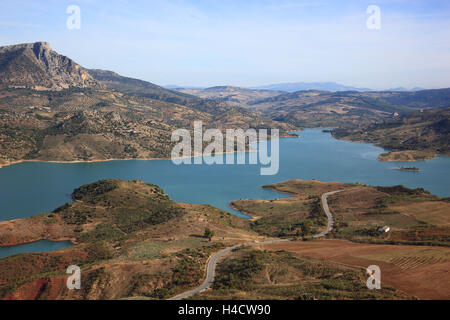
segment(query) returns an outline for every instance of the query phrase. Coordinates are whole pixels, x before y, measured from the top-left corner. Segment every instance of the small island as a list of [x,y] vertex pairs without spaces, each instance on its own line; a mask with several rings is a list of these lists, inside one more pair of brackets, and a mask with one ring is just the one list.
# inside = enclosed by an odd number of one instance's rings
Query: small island
[[404,150],[402,151],[393,151],[385,153],[380,154],[378,158],[379,161],[388,162],[393,162],[397,161],[402,162],[425,161],[430,160],[437,156],[437,154],[433,152],[429,151],[409,150]]
[[420,170],[419,168],[415,167],[402,167],[404,166],[397,168],[394,169],[404,171],[419,172]]

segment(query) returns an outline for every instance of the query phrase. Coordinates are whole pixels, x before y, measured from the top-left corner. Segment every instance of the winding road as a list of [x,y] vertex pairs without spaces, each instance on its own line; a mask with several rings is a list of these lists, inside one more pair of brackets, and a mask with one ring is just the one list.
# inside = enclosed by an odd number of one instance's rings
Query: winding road
[[338,191],[333,191],[322,194],[321,198],[322,206],[326,215],[328,219],[328,222],[326,230],[318,234],[312,236],[312,238],[317,238],[322,237],[329,233],[332,229],[334,224],[334,220],[332,215],[329,209],[327,201],[327,197],[329,196],[337,193],[342,191],[344,190],[336,190]]
[[[281,239],[277,240],[271,240],[260,242],[252,242],[241,244],[226,248],[218,252],[211,256],[207,263],[206,270],[206,277],[201,285],[191,290],[182,293],[168,299],[169,300],[180,300],[188,298],[209,288],[210,288],[214,281],[215,276],[215,272],[218,260],[225,255],[230,252],[239,247],[247,246],[263,245],[284,242],[291,241],[294,239]],[[322,206],[326,215],[328,219],[328,222],[326,230],[310,237],[315,238],[323,237],[332,230],[334,222],[333,217],[329,209],[327,201],[327,197],[330,195],[343,191],[344,190],[336,190],[338,191],[333,191],[322,194],[321,198]]]

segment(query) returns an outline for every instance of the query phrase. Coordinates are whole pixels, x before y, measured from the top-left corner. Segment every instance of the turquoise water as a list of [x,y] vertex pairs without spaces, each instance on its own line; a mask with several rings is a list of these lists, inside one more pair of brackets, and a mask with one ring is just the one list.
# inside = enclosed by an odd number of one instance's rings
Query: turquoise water
[[22,253],[39,252],[43,252],[55,250],[67,247],[73,245],[68,241],[62,241],[56,242],[45,240],[42,240],[34,242],[25,244],[5,247],[0,247],[0,258],[6,257],[15,254]]
[[[377,156],[385,150],[366,143],[353,143],[333,139],[329,133],[324,133],[319,129],[309,129],[299,133],[300,138],[288,138],[280,139],[280,168],[278,174],[273,176],[261,176],[259,165],[175,165],[169,160],[147,161],[120,161],[66,164],[32,162],[22,163],[0,169],[0,221],[26,217],[44,212],[48,212],[70,200],[70,195],[75,187],[101,179],[116,178],[129,180],[140,179],[161,186],[172,199],[178,202],[207,203],[238,215],[240,214],[230,209],[227,203],[237,199],[271,199],[288,196],[261,188],[260,186],[292,179],[316,179],[324,181],[358,182],[373,185],[395,185],[402,184],[408,187],[422,187],[439,196],[450,196],[450,157],[440,157],[425,162],[403,163],[389,163],[376,161]],[[51,251],[69,246],[71,242],[54,242],[43,240],[27,244],[0,248],[0,258],[22,252],[34,252]],[[420,168],[421,172],[406,172],[393,169],[401,166],[414,166]]]
[[[177,202],[206,203],[238,214],[229,208],[228,203],[232,200],[244,198],[270,199],[286,196],[272,191],[260,188],[260,186],[296,178],[301,179],[316,179],[324,181],[356,182],[374,185],[393,185],[402,184],[408,187],[422,187],[440,196],[450,196],[450,157],[439,157],[426,162],[394,163],[379,162],[375,158],[385,150],[366,143],[354,143],[333,139],[329,133],[323,133],[321,129],[309,129],[299,133],[300,138],[288,138],[280,139],[280,168],[278,174],[273,176],[261,176],[259,165],[175,165],[169,160],[145,161],[120,161],[66,164],[31,162],[22,163],[0,169],[0,221],[25,217],[52,210],[70,200],[70,195],[74,188],[84,184],[107,178],[140,179],[161,186],[170,197]],[[421,172],[407,172],[392,169],[403,165],[419,167]]]

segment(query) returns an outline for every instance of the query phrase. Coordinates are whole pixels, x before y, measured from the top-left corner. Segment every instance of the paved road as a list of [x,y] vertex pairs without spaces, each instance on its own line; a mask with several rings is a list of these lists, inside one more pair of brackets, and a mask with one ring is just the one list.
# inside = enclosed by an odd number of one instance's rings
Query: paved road
[[312,238],[317,238],[322,237],[329,233],[332,230],[334,223],[333,217],[329,209],[327,201],[327,196],[335,194],[344,190],[336,190],[338,191],[333,191],[322,194],[321,198],[322,206],[327,217],[328,218],[328,222],[326,230],[318,234],[312,236]]
[[[271,240],[260,242],[252,242],[236,245],[222,250],[211,256],[207,263],[206,272],[206,277],[203,282],[200,286],[170,298],[167,300],[181,300],[190,297],[207,289],[210,288],[214,281],[215,275],[215,271],[218,261],[221,257],[239,247],[244,246],[264,245],[283,242],[292,241],[292,239],[280,239],[278,240]],[[330,195],[343,191],[342,190],[333,191],[322,194],[321,199],[323,208],[328,219],[328,224],[326,230],[318,234],[311,236],[314,238],[318,238],[324,236],[332,230],[334,222],[333,217],[329,209],[327,201],[327,197]]]
[[207,264],[206,277],[202,284],[198,287],[168,299],[169,300],[181,300],[190,297],[207,289],[213,284],[215,276],[215,271],[217,264],[217,262],[221,257],[239,247],[244,246],[252,246],[257,245],[277,243],[282,242],[290,241],[293,239],[281,239],[279,240],[273,240],[261,242],[251,242],[237,245],[222,250],[213,255],[209,260]]

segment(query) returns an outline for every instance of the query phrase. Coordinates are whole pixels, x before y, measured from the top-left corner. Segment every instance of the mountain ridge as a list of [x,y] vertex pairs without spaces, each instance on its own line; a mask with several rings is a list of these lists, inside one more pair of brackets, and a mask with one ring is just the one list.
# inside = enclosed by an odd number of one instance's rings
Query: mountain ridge
[[271,120],[254,111],[232,106],[222,101],[206,100],[190,95],[166,89],[150,82],[121,76],[115,72],[95,69],[85,69],[68,58],[53,51],[47,42],[40,42],[3,47],[0,48],[0,128],[0,166],[25,161],[56,161],[63,162],[169,158],[171,149],[174,144],[171,140],[171,133],[180,127],[191,131],[195,120],[203,121],[205,126],[222,130],[229,128],[279,128],[281,136],[288,135],[288,131],[295,131],[293,126]]
[[337,91],[371,91],[371,89],[365,88],[360,88],[352,86],[343,85],[338,83],[332,82],[287,82],[285,83],[281,83],[271,84],[259,86],[249,87],[252,89],[260,89],[280,91],[291,92],[307,90],[316,90],[336,92]]
[[72,87],[84,88],[89,87],[102,87],[99,83],[91,77],[87,71],[73,60],[52,50],[48,42],[34,42],[0,47],[0,87],[30,88],[40,90],[60,90]]
[[447,108],[431,109],[409,113],[399,117],[381,122],[368,125],[350,126],[346,126],[333,130],[332,134],[335,138],[353,141],[360,141],[373,143],[391,152],[383,154],[378,159],[384,161],[404,161],[427,160],[432,158],[439,154],[444,155],[450,155],[450,107]]

